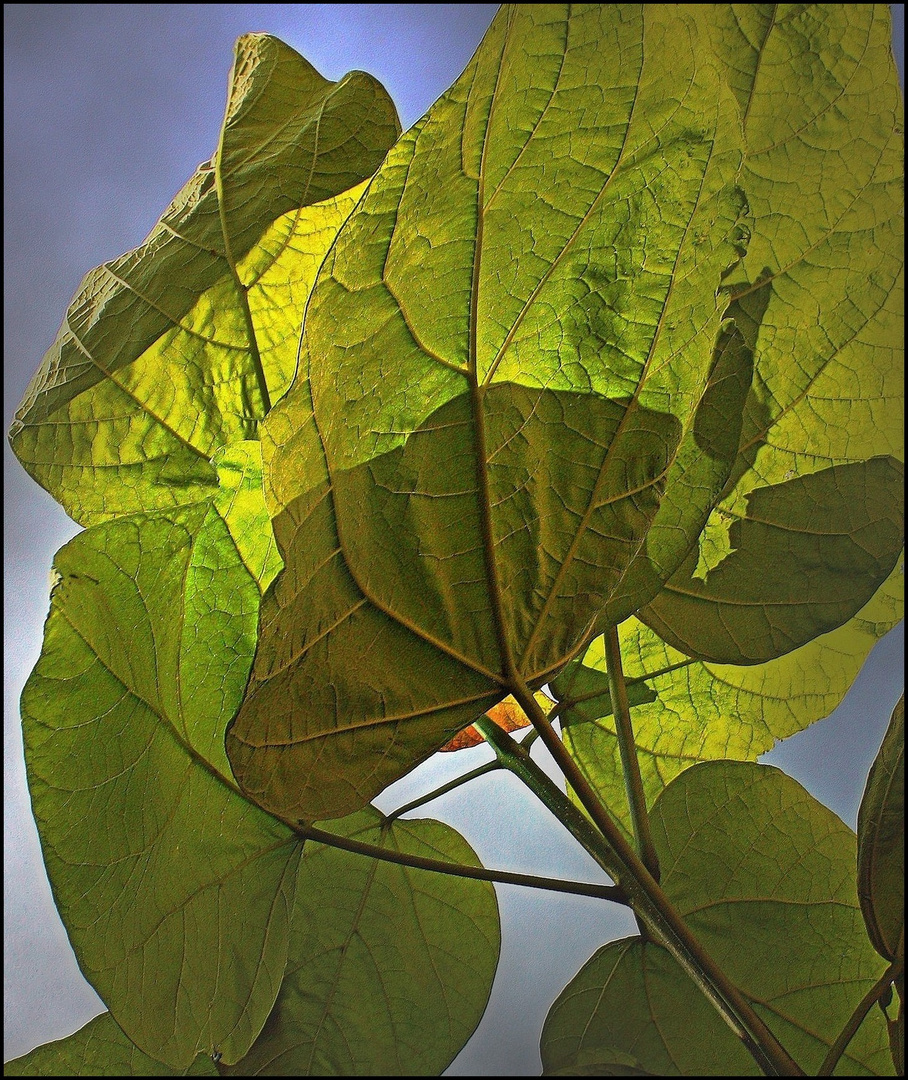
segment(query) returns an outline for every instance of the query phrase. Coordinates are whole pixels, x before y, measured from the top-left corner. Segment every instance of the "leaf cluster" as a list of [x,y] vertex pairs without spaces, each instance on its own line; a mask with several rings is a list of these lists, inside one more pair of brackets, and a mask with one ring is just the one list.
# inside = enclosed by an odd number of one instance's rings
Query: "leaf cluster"
[[[220,141],[138,249],[88,273],[16,416],[9,438],[20,461],[86,530],[58,552],[43,651],[22,698],[29,786],[53,892],[82,968],[111,1011],[70,1037],[7,1065],[11,1075],[430,1075],[443,1072],[483,1016],[501,936],[492,880],[464,839],[442,822],[380,815],[370,800],[433,753],[487,740],[616,880],[607,896],[633,906],[642,934],[600,948],[555,1002],[542,1035],[543,1066],[550,1075],[888,1073],[903,1060],[903,734],[898,710],[869,780],[857,837],[786,775],[754,763],[764,749],[832,711],[876,640],[898,620],[903,537],[901,439],[901,106],[885,5],[504,5],[463,75],[406,134],[383,87],[359,71],[331,84],[277,38],[255,33],[238,40]],[[541,737],[568,778],[567,797],[540,772],[528,749]],[[875,1007],[896,986],[898,1017]],[[534,725],[522,746],[508,733]]]

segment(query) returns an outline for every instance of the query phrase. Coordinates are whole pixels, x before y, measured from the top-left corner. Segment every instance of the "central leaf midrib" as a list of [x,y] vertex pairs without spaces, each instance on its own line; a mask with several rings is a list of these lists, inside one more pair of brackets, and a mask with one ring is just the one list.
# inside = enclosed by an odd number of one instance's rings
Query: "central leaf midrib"
[[[599,505],[598,498],[615,447],[629,418],[636,408],[656,350],[676,280],[678,261],[684,248],[691,225],[698,210],[715,145],[712,139],[709,155],[704,166],[696,199],[675,256],[672,276],[648,352],[631,399],[626,408],[605,454],[585,512],[536,621],[521,658],[521,669],[527,661],[566,572],[585,533],[593,514]],[[672,460],[666,463],[663,473],[652,478],[649,487],[668,475],[684,439],[679,438]],[[633,121],[633,113],[637,99],[636,94],[628,121],[628,132]],[[645,539],[645,534],[639,540],[638,551]],[[625,567],[625,572],[632,563],[630,559]],[[627,492],[620,497],[628,497],[633,493]]]
[[[486,583],[501,671],[508,689],[513,691],[520,682],[507,634],[500,579],[497,565],[488,469],[489,461],[485,429],[484,390],[480,388],[478,374],[478,311],[484,227],[486,158],[489,131],[491,127],[514,15],[513,6],[509,11],[483,136],[476,188],[476,229],[468,317],[469,347],[467,376],[474,441],[474,460],[482,551]],[[464,160],[462,133],[461,138],[461,161]]]
[[269,413],[272,405],[258,344],[254,323],[248,298],[248,290],[240,278],[232,247],[226,216],[225,191],[222,161],[226,134],[228,124],[226,115],[220,131],[217,150],[213,158],[216,196],[218,205],[218,214],[224,245],[224,252],[234,284],[239,306],[243,315],[249,344],[249,352],[262,402],[263,412],[262,417],[250,416],[251,420],[258,421]]

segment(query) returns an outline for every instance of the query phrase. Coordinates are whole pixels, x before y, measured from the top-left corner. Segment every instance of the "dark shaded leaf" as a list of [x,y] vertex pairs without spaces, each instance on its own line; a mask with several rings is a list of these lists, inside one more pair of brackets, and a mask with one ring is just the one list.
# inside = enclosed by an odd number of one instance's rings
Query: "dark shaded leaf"
[[904,955],[904,696],[896,706],[878,754],[871,768],[858,816],[858,891],[867,929],[875,948],[886,959],[893,960]]

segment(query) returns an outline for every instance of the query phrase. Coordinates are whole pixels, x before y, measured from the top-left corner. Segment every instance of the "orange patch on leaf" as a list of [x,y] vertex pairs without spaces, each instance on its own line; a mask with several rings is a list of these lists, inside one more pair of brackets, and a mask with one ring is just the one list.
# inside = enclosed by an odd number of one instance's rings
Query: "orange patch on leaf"
[[[485,714],[507,733],[529,726],[530,722],[523,710],[512,696],[508,696]],[[441,748],[441,752],[450,752],[477,745],[484,741],[483,737],[474,726],[470,725],[459,733]]]

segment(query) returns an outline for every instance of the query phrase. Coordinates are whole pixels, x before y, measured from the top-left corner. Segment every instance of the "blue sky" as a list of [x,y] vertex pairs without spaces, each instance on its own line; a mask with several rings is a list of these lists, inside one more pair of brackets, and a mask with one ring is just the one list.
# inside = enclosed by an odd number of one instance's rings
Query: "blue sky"
[[[6,225],[5,420],[7,425],[85,270],[138,245],[198,162],[209,156],[217,141],[234,39],[246,31],[264,30],[282,37],[332,80],[354,68],[368,70],[385,83],[407,128],[461,72],[498,6],[493,4],[196,5],[13,4],[5,7]],[[78,529],[23,472],[4,445],[6,530],[5,839],[5,1044],[8,1057],[75,1030],[104,1007],[81,977],[52,903],[27,799],[18,718],[18,693],[39,652],[51,558]],[[626,911],[581,898],[534,895],[506,886],[499,891],[505,934],[501,967],[489,1010],[476,1035],[449,1071],[451,1075],[527,1075],[539,1071],[538,1034],[548,1006],[566,982],[602,941],[634,930]],[[789,741],[772,758],[853,825],[866,773],[903,682],[901,629],[879,644],[846,702],[832,717]],[[488,865],[597,880],[597,870],[520,791],[495,777],[437,803],[437,813],[462,830]],[[482,759],[484,748],[430,762],[383,800],[385,810]],[[896,40],[902,42],[904,5],[896,5]],[[481,819],[470,807],[477,799],[484,807]],[[556,927],[557,949],[547,940]]]

